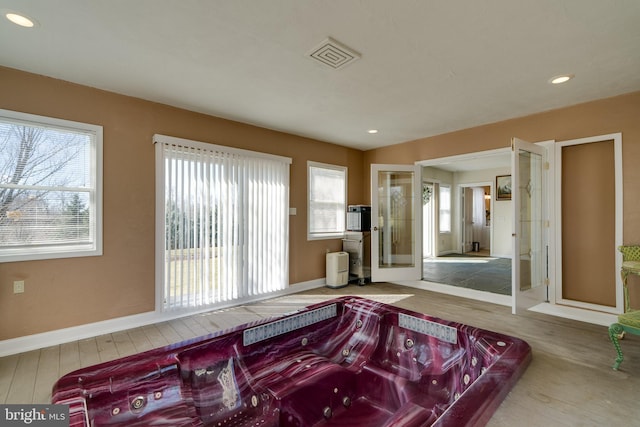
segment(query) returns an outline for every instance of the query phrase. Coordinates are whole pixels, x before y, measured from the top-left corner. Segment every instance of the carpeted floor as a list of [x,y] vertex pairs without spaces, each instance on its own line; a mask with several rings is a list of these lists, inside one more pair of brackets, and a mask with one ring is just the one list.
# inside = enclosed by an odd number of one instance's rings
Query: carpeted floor
[[511,295],[511,259],[505,258],[486,257],[458,254],[452,254],[423,260],[423,280],[484,291],[505,295]]

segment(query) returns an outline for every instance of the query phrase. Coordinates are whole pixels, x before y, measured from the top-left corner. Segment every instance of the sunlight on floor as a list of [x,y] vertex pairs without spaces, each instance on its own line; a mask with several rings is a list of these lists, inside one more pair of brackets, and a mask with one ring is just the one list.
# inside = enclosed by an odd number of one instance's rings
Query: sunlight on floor
[[420,281],[414,281],[392,282],[401,285],[429,291],[471,299],[507,306],[511,306],[512,303],[511,296],[507,295],[502,295],[495,293],[480,291],[473,289],[465,288],[422,280]]

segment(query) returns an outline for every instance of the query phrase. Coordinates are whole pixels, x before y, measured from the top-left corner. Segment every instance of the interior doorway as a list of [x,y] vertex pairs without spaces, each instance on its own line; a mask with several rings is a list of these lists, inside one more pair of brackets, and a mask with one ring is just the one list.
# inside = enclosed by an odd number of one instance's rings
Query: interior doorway
[[461,242],[461,253],[472,255],[482,255],[487,256],[491,255],[491,189],[491,183],[481,183],[477,184],[465,184],[460,187],[461,204],[461,234],[463,238]]
[[[487,301],[502,301],[511,294],[511,229],[510,202],[501,201],[495,202],[494,185],[496,177],[511,174],[511,149],[499,149],[488,152],[423,161],[423,178],[426,185],[433,185],[432,196],[424,207],[423,222],[424,226],[423,249],[426,256],[423,260],[423,280],[452,287],[462,290],[472,290],[487,294]],[[442,185],[450,189],[450,209],[442,209],[439,205],[439,189]],[[443,210],[451,225],[449,229],[440,226],[438,222]],[[494,247],[494,228],[498,240]],[[495,217],[493,208],[498,209]]]
[[[615,321],[615,314],[621,312],[622,290],[618,273],[622,255],[614,249],[622,243],[622,170],[621,151],[622,139],[620,134],[612,134],[561,142],[547,141],[535,145],[545,146],[547,159],[543,167],[546,180],[546,197],[544,202],[551,219],[545,223],[548,242],[547,251],[548,303],[541,303],[531,309],[538,312],[578,319],[596,324],[607,325]],[[500,158],[510,154],[511,149],[500,149],[427,160],[418,162],[428,173],[423,172],[423,178],[438,177],[443,185],[452,185],[454,189],[465,183],[481,181],[491,175],[493,182],[489,218],[491,229],[491,258],[511,258],[513,254],[513,202],[511,197],[497,197],[495,191],[498,178],[513,177],[510,161],[497,166]],[[572,214],[563,212],[562,207],[574,208],[579,203],[569,201],[566,192],[571,196],[583,196],[584,204],[601,202],[600,194],[615,194],[615,200],[603,204],[611,209],[615,205],[615,220],[607,220],[607,227],[603,227],[603,221],[599,217],[596,223],[587,226],[581,225],[582,229],[606,228],[615,243],[598,241],[597,246],[608,251],[599,258],[608,257],[607,262],[615,267],[607,267],[607,300],[592,302],[595,294],[584,286],[585,280],[570,275],[570,266],[562,258],[568,251],[573,260],[578,260],[577,273],[584,273],[584,257],[574,255],[579,251],[587,251],[594,245],[586,245],[584,239],[576,239],[577,248],[570,249],[563,237],[574,237],[576,232],[563,234],[563,225],[576,226],[571,219],[584,216],[586,210],[591,216],[600,211],[591,207],[575,208],[580,211]],[[608,171],[604,178],[591,172],[600,167],[605,155],[595,156],[597,160],[585,170],[568,174],[569,178],[578,178],[575,184],[563,182],[567,175],[563,167],[584,167],[586,162],[578,161],[574,164],[569,164],[565,157],[572,157],[578,151],[587,151],[572,146],[579,144],[588,144],[587,149],[601,148],[599,142],[613,143],[613,159],[607,146],[607,164],[613,164],[613,173]],[[429,290],[511,306],[514,298],[486,292],[476,292],[430,280],[425,276],[421,286]],[[453,257],[455,250],[460,251],[463,242],[462,225],[459,216],[461,211],[460,194],[451,195],[457,206],[452,206],[452,240],[456,245],[446,246],[446,236],[439,234],[436,241],[440,244],[435,258],[450,263],[445,257]],[[586,264],[593,268],[599,268],[600,258]],[[585,185],[584,176],[592,177],[595,184]],[[600,189],[603,183],[608,183],[609,189]],[[615,175],[614,184],[611,184],[611,175]],[[467,257],[467,252],[460,253],[461,257]],[[454,266],[453,271],[462,271]],[[579,292],[588,294],[575,296]],[[615,304],[611,295],[615,295]]]

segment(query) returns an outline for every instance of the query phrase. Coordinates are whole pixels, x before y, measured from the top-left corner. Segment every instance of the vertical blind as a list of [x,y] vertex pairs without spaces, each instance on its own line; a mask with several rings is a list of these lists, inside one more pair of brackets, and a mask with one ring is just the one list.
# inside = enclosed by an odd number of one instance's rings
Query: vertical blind
[[158,135],[153,138],[156,143],[158,168],[161,172],[157,182],[163,213],[157,217],[163,225],[156,230],[163,236],[158,236],[160,254],[157,259],[162,263],[162,302],[162,310],[201,308],[223,302],[246,299],[286,288],[288,284],[288,241],[289,167],[291,160],[287,158]]

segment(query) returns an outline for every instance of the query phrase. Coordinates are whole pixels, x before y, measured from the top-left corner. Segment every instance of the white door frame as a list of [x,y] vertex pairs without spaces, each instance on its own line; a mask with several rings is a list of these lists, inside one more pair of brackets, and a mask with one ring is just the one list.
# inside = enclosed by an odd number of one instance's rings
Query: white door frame
[[[614,145],[615,202],[615,248],[623,244],[623,187],[622,164],[622,133],[617,133],[609,134],[564,141],[558,141],[555,145],[555,205],[554,218],[562,218],[561,190],[562,182],[561,178],[562,174],[561,159],[562,147],[596,142],[613,141]],[[550,294],[550,299],[555,303],[572,307],[615,314],[623,313],[623,287],[620,275],[616,273],[616,306],[612,307],[566,299],[562,297],[562,251],[557,251],[557,255],[552,259],[555,259],[555,292]],[[560,221],[555,226],[555,241],[558,248],[562,248],[562,229]],[[622,254],[616,251],[616,271],[620,271],[622,260]]]

